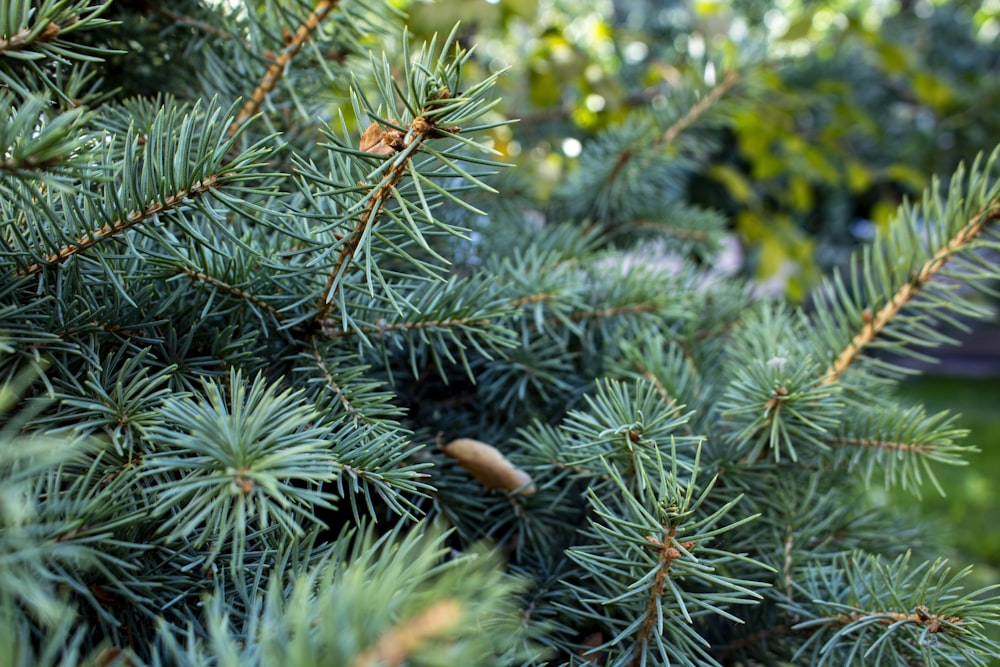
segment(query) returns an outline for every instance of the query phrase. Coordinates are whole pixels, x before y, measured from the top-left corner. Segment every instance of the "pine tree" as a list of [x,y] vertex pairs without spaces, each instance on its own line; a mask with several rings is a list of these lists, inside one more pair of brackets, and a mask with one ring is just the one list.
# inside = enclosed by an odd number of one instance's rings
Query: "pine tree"
[[526,176],[494,159],[489,132],[508,121],[496,112],[495,73],[467,81],[472,53],[455,34],[416,44],[391,6],[352,0],[263,0],[239,6],[198,1],[9,0],[0,13],[0,414],[0,665],[514,665],[985,664],[1000,651],[986,629],[997,622],[998,592],[966,588],[968,571],[941,559],[934,529],[869,503],[865,488],[877,484],[933,493],[935,465],[961,463],[969,450],[957,418],[900,402],[893,390],[909,374],[899,355],[925,356],[949,339],[940,327],[987,315],[1000,239],[999,153],[980,157],[900,211],[890,229],[823,284],[808,310],[754,295],[749,285],[712,268],[724,218],[685,202],[685,182],[709,155],[738,91],[753,94],[750,67],[684,85],[664,109],[638,111],[585,146],[579,166],[543,204]]

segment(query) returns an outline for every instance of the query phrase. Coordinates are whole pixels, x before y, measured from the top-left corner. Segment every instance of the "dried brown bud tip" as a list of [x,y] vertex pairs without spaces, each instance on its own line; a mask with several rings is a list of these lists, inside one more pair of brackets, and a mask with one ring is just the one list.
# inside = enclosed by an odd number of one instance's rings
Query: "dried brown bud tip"
[[[404,134],[392,127],[384,127],[373,121],[366,129],[361,138],[359,147],[361,151],[383,156],[390,156],[404,148]],[[391,123],[398,124],[397,119],[390,119]]]

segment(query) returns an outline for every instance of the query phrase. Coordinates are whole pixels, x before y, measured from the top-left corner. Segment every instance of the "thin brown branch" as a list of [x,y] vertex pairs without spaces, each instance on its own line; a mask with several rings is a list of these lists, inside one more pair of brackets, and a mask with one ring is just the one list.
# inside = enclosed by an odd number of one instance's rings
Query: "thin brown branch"
[[904,307],[917,296],[924,285],[935,277],[954,255],[975,240],[990,223],[1000,220],[1000,200],[993,202],[974,216],[940,249],[917,270],[912,275],[881,309],[871,316],[865,316],[862,328],[838,355],[827,371],[821,383],[826,384],[837,382],[850,366],[861,354],[865,347],[873,341],[893,320]]
[[166,197],[161,201],[153,202],[140,211],[134,211],[124,218],[108,224],[79,238],[74,244],[66,246],[47,256],[39,262],[32,264],[15,274],[19,278],[39,273],[47,267],[61,262],[88,249],[102,241],[122,233],[140,224],[153,217],[173,210],[192,199],[219,186],[219,176],[211,175],[200,182]]
[[764,645],[769,639],[782,637],[787,635],[814,632],[819,629],[832,626],[842,626],[867,619],[883,625],[892,625],[899,622],[907,622],[926,627],[928,632],[934,634],[946,631],[954,631],[954,626],[961,626],[962,620],[957,616],[948,617],[931,613],[927,607],[919,606],[912,613],[890,612],[881,612],[838,614],[826,620],[826,623],[812,626],[808,629],[793,629],[793,623],[775,625],[733,641],[724,646],[716,655],[722,661],[749,648]]
[[487,326],[493,321],[488,319],[456,318],[452,319],[431,320],[412,322],[402,322],[375,327],[370,327],[355,329],[344,329],[328,326],[333,324],[330,320],[326,320],[324,330],[327,338],[332,339],[346,338],[358,335],[382,335],[389,332],[410,331],[439,328],[472,327],[480,327]]
[[902,622],[909,623],[926,627],[928,632],[934,634],[948,630],[954,631],[953,626],[959,626],[963,623],[961,617],[933,614],[927,607],[920,605],[912,613],[894,612],[853,612],[849,614],[837,614],[828,621],[827,625],[848,625],[855,622],[871,620],[884,625],[891,625]]
[[354,413],[354,408],[347,399],[343,390],[335,380],[327,367],[319,349],[315,338],[312,339],[312,346],[313,356],[316,363],[328,385],[335,393],[338,397],[341,404],[348,413]]
[[286,46],[268,68],[263,78],[228,129],[228,135],[233,135],[244,121],[258,112],[265,99],[274,89],[283,76],[288,65],[297,54],[307,40],[311,37],[325,17],[337,6],[340,0],[319,0],[313,11],[299,27],[288,42]]
[[[369,227],[374,225],[386,204],[393,196],[393,192],[407,170],[409,162],[416,153],[415,149],[409,153],[409,157],[402,159],[390,168],[389,172],[369,198],[352,231],[342,246],[317,304],[318,313],[316,319],[320,321],[327,320],[335,298],[342,282],[338,282],[338,278],[343,279],[351,265],[360,243]],[[433,124],[422,116],[417,116],[410,124],[403,150],[415,143],[420,145],[428,136],[434,136],[437,131]]]
[[[659,616],[657,612],[657,606],[665,593],[672,563],[682,557],[681,551],[674,545],[676,534],[676,526],[664,525],[665,532],[662,538],[648,537],[649,543],[657,547],[659,560],[659,568],[656,574],[648,596],[644,620],[638,631],[632,665],[637,665],[643,662],[643,653],[646,649],[646,644],[653,633],[656,620]],[[687,550],[694,544],[686,544],[682,546]]]
[[[576,321],[580,321],[592,319],[600,319],[613,316],[631,314],[643,312],[655,312],[660,308],[660,304],[653,302],[644,302],[620,306],[586,311],[579,311],[570,315],[569,319]],[[560,320],[554,319],[549,322],[554,323]]]
[[661,135],[654,142],[658,145],[671,143],[709,109],[717,103],[740,79],[739,74],[735,71],[729,71],[723,79],[703,98],[688,110],[684,116],[676,121]]
[[273,315],[278,320],[282,319],[281,313],[272,306],[265,302],[259,297],[208,275],[183,266],[174,266],[175,270],[197,281],[205,284],[236,297],[245,300],[266,311]]
[[462,606],[456,599],[446,598],[435,602],[420,614],[380,636],[376,642],[352,661],[349,667],[374,667],[379,664],[388,667],[398,667],[406,662],[414,650],[424,642],[447,633],[460,622],[463,614]]
[[823,441],[837,445],[845,445],[863,448],[882,449],[899,451],[918,452],[932,452],[936,450],[936,446],[923,443],[912,443],[853,437],[827,437]]
[[786,524],[786,537],[784,543],[784,559],[782,573],[786,598],[791,602],[793,593],[792,582],[793,551],[795,536],[792,524]]
[[200,31],[218,38],[229,40],[233,39],[233,34],[220,29],[211,24],[181,13],[156,5],[151,6],[151,10],[178,24],[193,28]]
[[511,302],[511,306],[516,308],[531,304],[546,302],[552,300],[557,295],[550,293],[541,293],[533,295],[519,298]]
[[[734,71],[730,71],[708,94],[689,109],[685,115],[676,121],[662,133],[648,142],[648,146],[655,148],[671,143],[709,109],[717,103],[739,80],[739,75]],[[602,189],[607,188],[620,176],[629,162],[640,153],[630,146],[623,149],[618,155],[608,176],[601,185]]]
[[[331,319],[321,320],[322,329],[326,338],[331,339],[347,338],[359,335],[373,335],[380,336],[390,332],[413,331],[428,329],[466,327],[478,328],[488,326],[497,320],[487,318],[455,318],[451,319],[429,320],[413,322],[401,322],[377,326],[348,329],[339,328]],[[655,312],[660,306],[652,301],[594,310],[578,311],[569,315],[568,320],[579,321],[645,312]],[[552,300],[556,295],[549,293],[541,293],[515,299],[505,307],[499,308],[500,312],[506,312],[507,308],[515,309],[527,305]],[[559,318],[550,318],[545,324],[557,324],[563,321]]]
[[652,384],[665,404],[672,404],[674,401],[665,387],[657,376],[640,364],[637,369],[641,376]]

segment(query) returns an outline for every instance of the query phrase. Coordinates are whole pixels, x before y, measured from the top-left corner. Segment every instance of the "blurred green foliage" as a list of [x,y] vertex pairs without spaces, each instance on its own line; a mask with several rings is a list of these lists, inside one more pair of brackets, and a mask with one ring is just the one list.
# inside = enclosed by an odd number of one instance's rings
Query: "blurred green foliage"
[[[995,482],[1000,475],[1000,412],[995,408],[1000,402],[1000,381],[990,378],[973,378],[938,376],[925,376],[900,385],[900,394],[903,399],[924,404],[931,411],[946,410],[961,414],[961,425],[970,430],[969,443],[981,449],[980,453],[968,454],[968,467],[940,467],[934,471],[946,494],[944,498],[933,492],[919,499],[917,510],[924,520],[924,525],[936,525],[944,532],[936,536],[953,551],[945,555],[975,565],[973,578],[969,583],[970,588],[992,585],[1000,580],[1000,532],[997,528],[996,518],[1000,503],[1000,490]],[[880,501],[890,503],[902,513],[914,510],[914,499],[912,495],[897,489]],[[991,628],[988,633],[995,639],[1000,638],[1000,628]],[[1000,665],[1000,659],[996,658],[989,664]]]
[[[944,538],[964,560],[977,562],[977,572],[985,584],[1000,581],[1000,533],[997,529],[996,516],[1000,503],[1000,491],[995,482],[1000,472],[1000,412],[995,408],[1000,401],[1000,382],[994,379],[928,376],[902,384],[901,393],[904,398],[925,404],[929,410],[948,410],[962,415],[961,424],[971,432],[968,442],[982,450],[977,454],[970,454],[968,467],[941,468],[935,471],[947,495],[943,498],[933,492],[920,499],[920,510],[934,526],[946,526]],[[902,507],[912,506],[914,498],[907,494],[897,493],[890,500]]]
[[1000,47],[1000,2],[957,0],[831,0],[823,3],[806,0],[604,0],[583,4],[569,0],[398,0],[417,36],[446,32],[461,20],[466,43],[477,45],[482,70],[511,69],[502,82],[503,114],[521,120],[517,126],[496,129],[494,145],[505,157],[531,169],[538,196],[545,197],[573,164],[581,144],[603,129],[626,123],[638,108],[662,106],[693,72],[711,84],[722,70],[739,69],[744,78],[732,124],[690,185],[690,199],[725,213],[747,248],[747,271],[772,289],[802,300],[823,271],[844,261],[853,246],[876,235],[903,198],[925,187],[933,173],[948,173],[958,162],[994,144],[1000,135]]

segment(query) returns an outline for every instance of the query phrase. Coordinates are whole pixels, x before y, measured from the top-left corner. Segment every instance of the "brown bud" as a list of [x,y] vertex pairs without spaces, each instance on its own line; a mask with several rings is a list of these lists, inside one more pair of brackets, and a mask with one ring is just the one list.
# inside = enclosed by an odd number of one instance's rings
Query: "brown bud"
[[[373,121],[365,130],[360,141],[359,150],[381,156],[390,156],[404,148],[404,134],[392,127],[384,127]],[[390,119],[391,123],[398,124],[397,119]]]
[[533,495],[537,490],[529,474],[512,464],[501,452],[491,445],[470,438],[462,438],[451,441],[442,447],[443,452],[454,459],[475,479],[486,488],[510,491],[520,490],[520,495]]

